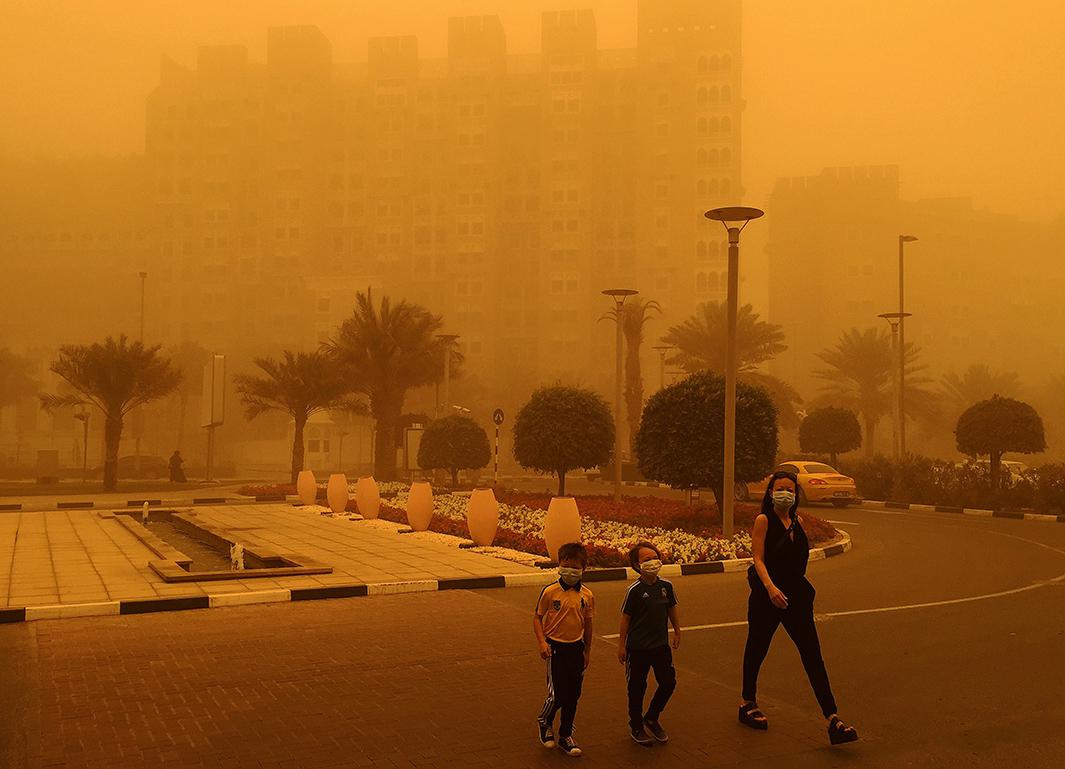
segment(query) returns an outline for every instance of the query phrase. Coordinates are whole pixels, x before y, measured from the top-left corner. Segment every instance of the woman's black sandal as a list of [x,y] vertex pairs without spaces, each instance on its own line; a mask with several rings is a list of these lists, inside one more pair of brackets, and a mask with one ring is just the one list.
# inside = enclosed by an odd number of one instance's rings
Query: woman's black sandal
[[760,730],[768,730],[768,721],[755,703],[746,703],[739,707],[739,722],[753,729]]
[[857,741],[859,737],[857,731],[852,727],[847,725],[837,716],[833,716],[828,726],[828,736],[832,745],[842,744]]

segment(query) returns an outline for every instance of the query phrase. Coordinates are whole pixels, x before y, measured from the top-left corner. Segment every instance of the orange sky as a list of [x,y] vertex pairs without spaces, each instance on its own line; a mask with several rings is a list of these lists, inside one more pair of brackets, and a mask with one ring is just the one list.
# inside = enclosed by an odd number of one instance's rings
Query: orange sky
[[[1021,4],[992,0],[866,0],[809,0],[800,3],[748,0],[745,5],[745,93],[747,104],[743,169],[750,203],[763,203],[775,177],[817,173],[822,166],[900,163],[905,197],[972,196],[980,207],[1041,218],[1065,214],[1065,43],[1065,5],[1058,0],[1030,0]],[[191,64],[199,43],[244,43],[254,59],[264,58],[267,25],[317,24],[332,41],[337,60],[362,60],[368,35],[417,34],[425,55],[444,54],[447,15],[500,13],[512,52],[536,51],[540,10],[587,6],[596,10],[602,47],[630,46],[635,40],[635,0],[423,0],[288,0],[4,0],[0,39],[0,83],[5,120],[0,121],[0,152],[23,155],[139,152],[143,147],[143,99],[155,84],[160,53]]]

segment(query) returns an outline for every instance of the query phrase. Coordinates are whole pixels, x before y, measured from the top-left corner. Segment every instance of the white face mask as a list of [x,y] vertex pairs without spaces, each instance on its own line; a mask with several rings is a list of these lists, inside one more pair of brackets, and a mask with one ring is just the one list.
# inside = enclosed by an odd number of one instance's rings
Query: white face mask
[[573,585],[580,581],[583,574],[583,569],[561,567],[557,570],[562,581],[567,585]]
[[773,503],[776,508],[790,509],[795,501],[795,493],[789,490],[779,490],[773,492],[772,497]]
[[642,573],[651,576],[656,576],[662,567],[662,562],[658,559],[650,559],[640,564],[640,569]]

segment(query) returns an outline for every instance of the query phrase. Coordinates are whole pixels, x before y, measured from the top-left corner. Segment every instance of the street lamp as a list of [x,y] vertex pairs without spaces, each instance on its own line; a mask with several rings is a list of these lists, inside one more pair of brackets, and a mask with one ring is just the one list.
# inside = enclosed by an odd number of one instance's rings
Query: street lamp
[[139,339],[143,344],[144,338],[145,314],[145,303],[146,281],[148,274],[146,271],[140,271],[139,275],[141,282],[140,323],[140,328]]
[[89,414],[87,406],[83,403],[79,412],[73,414],[74,419],[83,422],[83,437],[82,458],[83,470],[82,479],[83,483],[87,483],[87,452],[88,440]]
[[622,310],[625,300],[629,297],[638,294],[638,290],[628,289],[609,289],[601,292],[605,295],[611,297],[615,303],[616,341],[616,372],[615,395],[615,412],[614,416],[615,428],[614,469],[614,502],[621,502],[622,468],[621,460],[622,448],[621,414],[622,402],[623,361],[622,355],[623,337],[623,323]]
[[[902,453],[902,436],[903,410],[902,385],[901,374],[903,369],[901,365],[894,365],[899,361],[893,360],[892,370],[893,374],[892,379],[894,392],[893,403],[893,456],[896,462],[900,460]],[[892,353],[899,358],[904,358],[900,345],[900,333],[903,320],[911,313],[883,313],[878,316],[888,321],[891,327],[892,335]]]
[[[460,336],[456,334],[437,334],[436,338],[442,342],[444,350],[444,396],[445,412],[451,407],[450,400],[451,351],[453,344]],[[440,417],[440,408],[438,403],[437,410],[437,417]]]
[[666,354],[675,348],[671,345],[658,345],[651,348],[659,353],[660,359],[660,389],[664,389],[665,383],[665,362]]
[[727,538],[732,536],[734,527],[736,404],[737,358],[738,271],[739,247],[739,236],[750,220],[763,216],[764,212],[757,208],[737,206],[718,208],[706,211],[704,215],[708,219],[721,222],[727,231],[729,243],[728,254],[728,275],[727,308],[728,330],[726,344],[724,423],[723,489],[721,502],[723,535]]
[[906,455],[905,420],[905,337],[904,320],[906,316],[904,304],[904,243],[918,241],[917,237],[909,235],[898,235],[899,263],[899,347],[900,351],[898,376],[899,380],[899,404],[900,414],[899,437],[899,447],[900,455]]

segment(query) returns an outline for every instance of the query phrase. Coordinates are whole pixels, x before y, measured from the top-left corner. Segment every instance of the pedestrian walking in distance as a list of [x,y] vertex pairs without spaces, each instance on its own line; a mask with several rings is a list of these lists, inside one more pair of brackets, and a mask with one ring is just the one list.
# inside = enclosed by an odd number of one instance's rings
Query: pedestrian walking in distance
[[[622,608],[617,655],[626,672],[630,737],[638,744],[649,747],[655,742],[666,743],[669,737],[660,722],[660,716],[676,687],[676,675],[671,650],[679,648],[681,630],[677,608],[677,601],[672,583],[657,576],[663,564],[658,548],[650,542],[639,542],[629,552],[629,563],[640,576],[627,590]],[[646,712],[643,708],[648,675],[653,669],[657,687]],[[668,631],[671,623],[674,633],[671,646]]]
[[758,708],[756,698],[757,677],[777,627],[782,624],[799,651],[801,660],[827,723],[828,736],[832,745],[858,740],[857,730],[840,720],[822,656],[813,613],[815,590],[805,576],[809,554],[809,543],[798,512],[797,481],[795,474],[780,470],[771,476],[752,533],[753,564],[747,571],[751,591],[748,606],[748,633],[743,661],[742,701],[739,710],[739,722],[756,730],[768,729],[768,720]]
[[[558,548],[559,579],[542,589],[534,611],[533,626],[542,659],[546,660],[548,690],[546,700],[537,719],[541,745],[548,748],[557,747],[568,756],[580,756],[582,752],[573,738],[574,722],[585,671],[590,663],[593,620],[595,609],[593,593],[581,581],[587,562],[587,551],[581,543],[567,543]],[[555,715],[560,714],[556,743],[554,728]]]
[[186,483],[187,479],[182,466],[184,462],[178,450],[175,450],[169,459],[169,474],[171,483]]

